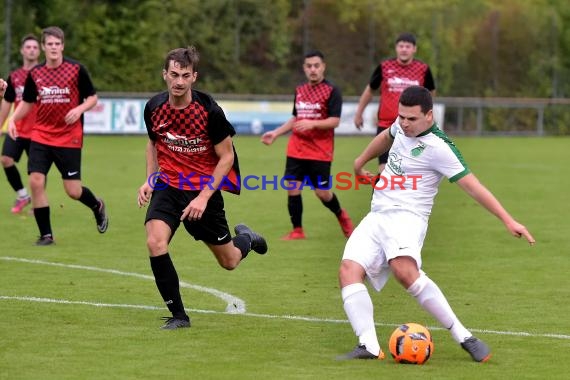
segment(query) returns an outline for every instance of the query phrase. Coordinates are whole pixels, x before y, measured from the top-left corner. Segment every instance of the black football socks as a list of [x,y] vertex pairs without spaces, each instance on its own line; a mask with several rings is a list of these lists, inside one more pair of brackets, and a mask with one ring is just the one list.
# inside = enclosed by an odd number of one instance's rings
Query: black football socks
[[19,171],[15,165],[11,165],[13,166],[5,167],[4,169],[7,179],[14,191],[16,191],[20,190],[24,188]]
[[338,217],[341,214],[342,210],[339,202],[338,199],[334,193],[333,192],[333,197],[328,202],[322,201],[322,204],[326,207]]
[[240,251],[242,255],[242,260],[246,258],[251,249],[251,239],[248,235],[242,234],[244,235],[237,235],[232,238],[233,243],[235,247],[237,247]]
[[41,237],[53,237],[52,232],[50,218],[50,206],[45,206],[47,207],[33,208],[34,215]]
[[175,318],[189,320],[189,318],[185,311],[181,297],[179,287],[179,279],[175,268],[168,253],[158,256],[150,257],[150,263],[155,279],[156,284],[161,295],[165,303],[169,310]]
[[99,206],[100,206],[99,202],[90,189],[86,187],[82,187],[82,191],[81,195],[78,200],[83,204],[93,210],[93,212],[98,212],[99,210]]
[[291,221],[294,228],[302,227],[302,214],[303,210],[302,195],[296,195],[294,196],[288,196],[288,209]]

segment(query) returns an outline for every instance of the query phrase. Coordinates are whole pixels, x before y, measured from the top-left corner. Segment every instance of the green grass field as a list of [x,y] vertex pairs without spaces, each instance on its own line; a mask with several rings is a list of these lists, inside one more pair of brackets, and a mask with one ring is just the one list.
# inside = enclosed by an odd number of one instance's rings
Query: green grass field
[[[229,225],[245,222],[268,237],[270,252],[264,257],[252,253],[234,272],[223,271],[203,244],[195,241],[181,229],[172,242],[171,253],[183,285],[182,294],[194,326],[180,331],[162,331],[160,317],[168,315],[156,290],[147,256],[143,223],[145,211],[136,206],[136,191],[145,179],[144,158],[145,137],[87,136],[84,152],[83,183],[106,200],[111,223],[107,234],[99,235],[90,211],[65,196],[57,169],[52,168],[48,184],[56,246],[33,247],[38,232],[33,218],[27,214],[16,216],[9,212],[14,196],[2,173],[0,189],[0,379],[364,379],[375,378],[474,379],[566,379],[570,377],[570,312],[569,201],[568,138],[462,138],[455,141],[472,169],[517,219],[527,226],[538,241],[534,247],[509,236],[502,224],[455,186],[444,181],[437,197],[423,254],[425,271],[439,284],[462,322],[491,346],[494,357],[486,364],[475,363],[393,279],[381,293],[372,292],[380,342],[387,351],[387,339],[397,324],[414,321],[431,327],[435,344],[435,353],[425,366],[397,365],[393,360],[338,362],[335,357],[352,349],[357,342],[343,311],[336,274],[345,242],[336,220],[308,190],[304,194],[306,241],[283,242],[278,238],[290,230],[285,190],[245,191],[240,197],[225,195]],[[282,175],[286,138],[269,147],[263,145],[254,137],[239,137],[235,139],[243,175]],[[369,141],[369,137],[338,137],[333,172],[351,171],[353,159]],[[369,210],[370,188],[336,192],[356,223]],[[219,297],[223,293],[243,301],[247,311],[243,314],[225,313],[228,301]]]

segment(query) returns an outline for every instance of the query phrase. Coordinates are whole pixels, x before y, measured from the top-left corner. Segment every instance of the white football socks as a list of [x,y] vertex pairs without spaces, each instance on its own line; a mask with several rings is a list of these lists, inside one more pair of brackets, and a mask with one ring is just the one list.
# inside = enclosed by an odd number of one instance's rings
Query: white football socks
[[472,335],[462,324],[455,315],[445,297],[437,285],[426,275],[422,272],[420,276],[407,290],[408,293],[415,297],[420,305],[437,319],[443,327],[447,328],[456,342],[461,343],[466,339]]
[[355,283],[347,286],[343,287],[341,291],[343,302],[345,312],[352,327],[359,340],[359,344],[365,345],[367,350],[371,353],[378,356],[380,352],[380,347],[376,333],[373,317],[373,304],[367,289],[363,283]]

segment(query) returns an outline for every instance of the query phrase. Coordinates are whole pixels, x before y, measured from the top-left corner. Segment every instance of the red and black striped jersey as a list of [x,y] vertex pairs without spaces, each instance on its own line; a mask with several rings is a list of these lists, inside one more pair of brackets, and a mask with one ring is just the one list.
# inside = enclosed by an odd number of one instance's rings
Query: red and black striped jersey
[[[315,85],[308,83],[303,84],[296,87],[293,114],[297,119],[323,120],[332,117],[340,117],[342,108],[342,97],[340,89],[326,79]],[[315,129],[309,131],[299,132],[294,129],[288,143],[287,156],[293,158],[314,160],[331,162],[333,160],[334,144],[334,129]]]
[[36,122],[32,132],[31,140],[51,146],[73,148],[81,148],[83,140],[83,116],[74,123],[69,125],[64,120],[67,113],[72,109],[83,103],[84,99],[97,93],[87,71],[79,62],[65,58],[57,68],[50,68],[44,63],[36,66],[30,71],[26,81],[23,96],[23,100],[29,103],[37,103]]
[[[147,103],[144,110],[144,117],[147,130],[150,139],[155,142],[159,171],[168,178],[170,186],[184,190],[202,190],[220,160],[215,151],[215,146],[227,138],[235,135],[235,130],[231,124],[226,118],[221,108],[210,95],[196,90],[192,90],[192,102],[182,110],[170,107],[168,92],[163,92],[152,97]],[[220,189],[239,194],[239,167],[237,155],[234,148],[234,163],[232,168],[222,181]]]
[[[22,99],[26,79],[30,71],[23,68],[20,68],[10,73],[7,79],[7,86],[4,98],[8,103],[13,103],[16,108]],[[22,119],[15,123],[18,132],[18,136],[20,137],[29,139],[31,136],[31,132],[35,122],[36,114],[36,106],[34,106],[30,112]]]
[[398,104],[401,93],[408,87],[414,85],[422,86],[431,91],[435,90],[435,85],[431,71],[427,64],[419,60],[414,59],[408,64],[404,65],[398,62],[397,58],[391,58],[381,62],[371,76],[369,83],[371,89],[375,90],[379,89],[380,101],[378,112],[378,126],[382,128],[390,127],[396,119],[398,115]]

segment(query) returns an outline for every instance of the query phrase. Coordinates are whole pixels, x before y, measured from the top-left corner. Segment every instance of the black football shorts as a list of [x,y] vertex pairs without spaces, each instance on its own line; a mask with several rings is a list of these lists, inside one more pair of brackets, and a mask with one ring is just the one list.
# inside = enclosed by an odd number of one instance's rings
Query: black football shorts
[[[225,214],[223,197],[220,191],[216,191],[209,200],[206,208],[200,220],[194,221],[184,220],[183,224],[187,231],[193,236],[195,240],[200,240],[213,245],[222,245],[231,241],[231,235],[226,218]],[[156,219],[164,221],[171,229],[173,237],[180,224],[180,218],[184,210],[193,199],[197,197],[200,191],[181,190],[174,187],[168,186],[163,190],[158,190],[162,186],[157,186],[153,192],[146,216],[145,225],[149,220]]]

